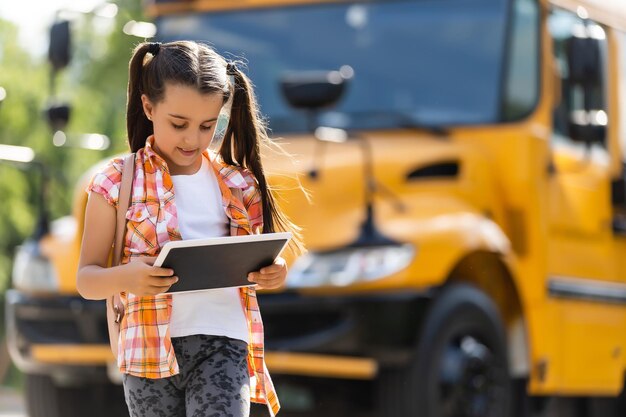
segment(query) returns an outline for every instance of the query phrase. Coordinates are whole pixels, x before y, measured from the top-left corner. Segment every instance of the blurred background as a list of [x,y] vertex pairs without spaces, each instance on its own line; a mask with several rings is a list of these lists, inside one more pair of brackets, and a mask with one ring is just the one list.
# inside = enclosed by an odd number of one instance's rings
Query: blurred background
[[[143,20],[144,10],[139,0],[120,1],[115,3],[88,0],[74,1],[29,1],[15,3],[3,2],[0,6],[0,144],[28,147],[33,150],[40,165],[0,160],[0,189],[3,196],[0,206],[0,305],[0,330],[0,384],[3,388],[20,391],[24,380],[9,358],[4,335],[4,292],[9,287],[15,248],[36,232],[40,209],[41,169],[45,170],[47,187],[45,204],[46,216],[51,220],[70,214],[75,183],[90,166],[107,155],[125,150],[125,109],[128,60],[133,47],[140,39],[122,32],[123,26],[131,20]],[[71,22],[71,61],[68,67],[56,74],[48,59],[51,25],[60,20]],[[72,132],[64,143],[52,140],[56,131]],[[6,405],[0,393],[0,414]],[[10,151],[1,148],[2,155],[8,158]]]
[[[238,59],[253,82],[273,140],[285,150],[263,149],[264,168],[281,206],[302,231],[309,253],[291,259],[286,288],[258,294],[265,325],[266,359],[283,405],[282,417],[342,416],[393,417],[616,417],[625,415],[624,372],[626,368],[626,49],[626,7],[622,0],[336,0],[110,0],[24,0],[16,3],[0,0],[0,417],[126,416],[120,382],[109,348],[104,302],[82,299],[74,288],[88,181],[100,161],[126,151],[125,112],[128,61],[135,44],[147,39],[165,42],[178,39],[207,41],[228,58]],[[229,115],[225,110],[213,147],[218,145]],[[268,415],[262,407],[253,407],[253,416]]]

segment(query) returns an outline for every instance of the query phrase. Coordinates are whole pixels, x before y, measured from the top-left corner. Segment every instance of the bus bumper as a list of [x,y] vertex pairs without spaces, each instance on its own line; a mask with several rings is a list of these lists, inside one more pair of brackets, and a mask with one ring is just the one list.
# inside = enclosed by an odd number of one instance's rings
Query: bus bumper
[[28,294],[11,288],[6,294],[6,326],[7,344],[12,360],[20,370],[26,373],[47,374],[60,383],[69,384],[110,379],[110,370],[113,359],[109,345],[106,318],[105,301],[86,300],[79,296],[39,295]]

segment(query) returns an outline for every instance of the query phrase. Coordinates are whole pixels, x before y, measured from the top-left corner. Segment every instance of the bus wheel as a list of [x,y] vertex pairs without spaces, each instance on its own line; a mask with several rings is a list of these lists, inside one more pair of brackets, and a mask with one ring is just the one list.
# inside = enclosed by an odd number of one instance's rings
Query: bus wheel
[[505,330],[496,307],[489,297],[475,287],[464,284],[452,284],[444,288],[434,301],[424,320],[415,357],[406,369],[382,372],[380,380],[381,415],[388,417],[414,416],[427,417],[505,417],[510,415],[511,383],[508,373]]
[[123,395],[123,389],[119,386],[109,383],[86,383],[80,386],[70,387],[57,386],[49,375],[25,374],[25,399],[28,417],[82,417],[86,416],[95,417],[113,416],[120,417],[129,417]]
[[69,392],[56,386],[51,377],[47,375],[31,374],[26,374],[25,383],[25,392],[27,412],[30,417],[48,417],[77,416],[80,414],[72,412],[74,408],[83,404],[85,396],[82,392],[74,396],[67,395]]

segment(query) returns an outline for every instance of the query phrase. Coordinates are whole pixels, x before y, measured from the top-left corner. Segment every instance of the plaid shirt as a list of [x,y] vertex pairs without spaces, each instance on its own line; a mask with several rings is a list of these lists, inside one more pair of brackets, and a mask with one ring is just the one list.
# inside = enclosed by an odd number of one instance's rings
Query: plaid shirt
[[[181,240],[174,197],[173,183],[166,163],[153,149],[154,137],[150,135],[144,148],[136,153],[134,179],[132,189],[132,201],[126,216],[128,221],[122,263],[128,263],[133,257],[148,256],[157,256],[162,246],[170,240]],[[180,372],[171,341],[169,327],[173,299],[170,294],[141,297],[128,293],[121,296],[125,306],[125,315],[121,323],[118,363],[121,372],[145,378],[160,378],[173,376]],[[254,176],[247,170],[225,164],[215,153],[206,151],[202,155],[210,160],[222,194],[222,204],[229,219],[231,235],[243,235],[261,232],[263,223],[261,197]],[[267,404],[271,415],[275,415],[280,407],[272,382],[264,361],[263,326],[254,287],[242,287],[240,291],[240,298],[249,327],[248,366],[250,377],[251,401]],[[86,190],[101,194],[112,206],[117,207],[122,172],[123,156],[112,160],[94,176]],[[243,202],[232,194],[243,195]],[[230,191],[239,188],[242,193]]]

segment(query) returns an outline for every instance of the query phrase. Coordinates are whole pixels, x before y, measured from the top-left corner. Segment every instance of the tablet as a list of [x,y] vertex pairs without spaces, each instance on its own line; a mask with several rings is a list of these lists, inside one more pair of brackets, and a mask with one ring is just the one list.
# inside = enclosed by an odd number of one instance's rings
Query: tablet
[[168,289],[168,293],[196,291],[219,288],[250,286],[255,284],[248,281],[247,277],[248,273],[257,271],[263,267],[271,265],[287,244],[293,235],[288,232],[261,234],[172,241],[165,243],[153,266],[158,266],[173,269],[179,280]]

